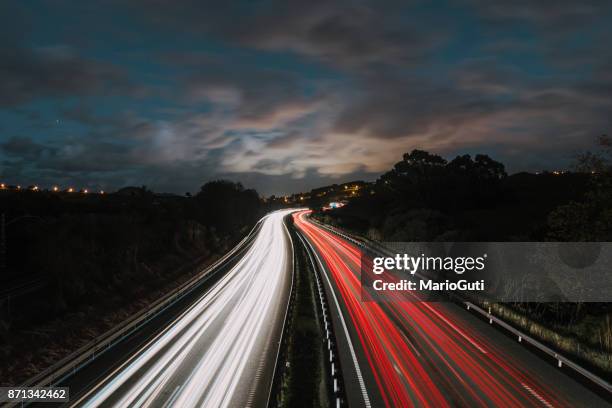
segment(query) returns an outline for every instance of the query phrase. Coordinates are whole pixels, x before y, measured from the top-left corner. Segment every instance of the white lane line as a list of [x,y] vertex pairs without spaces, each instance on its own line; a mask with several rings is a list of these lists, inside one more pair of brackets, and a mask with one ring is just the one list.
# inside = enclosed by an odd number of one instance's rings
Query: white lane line
[[[293,241],[291,234],[283,218],[282,222],[286,235],[289,239],[289,247],[291,250],[291,282],[284,315],[281,329],[281,333],[274,364],[274,371],[277,368],[280,355],[283,338],[285,331],[285,326],[287,321],[290,304],[294,286],[295,266],[295,257]],[[267,345],[265,351],[262,356],[256,377],[255,385],[259,382],[259,377],[263,368],[264,361],[263,360],[263,355],[267,354],[268,347]],[[270,402],[272,395],[274,377],[275,373],[274,372],[269,388],[268,396],[266,405],[270,407]],[[250,395],[249,400],[247,404],[249,407],[253,399]],[[287,216],[291,215],[295,211],[291,211]]]
[[[142,355],[149,347],[171,335],[171,332],[178,327],[181,320],[187,320],[191,319],[189,316],[195,313],[199,314],[203,312],[201,309],[206,301],[204,297],[208,298],[207,302],[212,304],[215,299],[218,299],[223,287],[227,285],[228,278],[239,265],[244,264],[244,256],[221,280],[213,285],[201,298],[197,300],[172,321],[168,323],[166,327],[152,339],[148,341],[130,357],[123,363],[100,381],[77,400],[77,401],[69,403],[71,407],[81,404],[97,391],[110,379],[118,373],[141,359]],[[266,215],[262,220],[268,217]]]
[[[204,381],[205,384],[213,383],[211,388],[194,387],[190,382],[193,373],[175,394],[172,404],[178,406],[185,406],[191,404],[181,404],[185,394],[199,398],[203,392],[215,394],[213,406],[228,405],[227,397],[232,396],[236,386],[235,382],[244,367],[245,356],[253,355],[252,344],[257,337],[257,328],[262,326],[269,309],[269,304],[274,298],[275,281],[268,276],[277,277],[276,268],[282,268],[285,262],[287,242],[277,242],[276,236],[282,223],[282,213],[272,217],[267,217],[252,246],[234,267],[201,298],[153,340],[141,349],[144,353],[135,359],[131,358],[114,372],[121,379],[112,386],[104,388],[90,404],[96,406],[104,406],[106,398],[125,383],[136,381],[136,385],[131,383],[124,397],[127,403],[119,406],[128,406],[139,396],[138,404],[151,393],[139,394],[148,386],[156,393],[155,385],[167,380],[159,377],[157,373],[164,370],[170,372],[167,376],[179,376],[178,366],[182,364],[184,355],[180,350],[190,351],[197,340],[210,331],[208,327],[219,318],[221,311],[226,310],[226,304],[238,293],[242,291],[238,304],[234,307],[222,328],[223,332],[232,332],[222,338],[242,338],[241,344],[229,344],[217,338],[208,349],[204,358],[215,360],[207,365],[211,372],[221,372],[223,378],[212,381]],[[154,361],[154,365],[138,377],[136,371],[149,361]],[[168,344],[172,344],[170,351],[163,350]],[[246,320],[246,324],[238,319],[235,316]],[[168,370],[167,362],[171,362]]]
[[[264,327],[274,302],[279,296],[278,292],[282,290],[281,282],[289,260],[286,253],[288,243],[278,239],[279,232],[282,227],[282,214],[279,214],[265,224],[261,237],[252,255],[255,265],[243,271],[249,278],[249,283],[245,286],[238,304],[217,336],[210,348],[197,365],[175,405],[183,407],[202,406],[210,406],[221,407],[230,406],[239,383],[243,376],[246,364],[250,362],[252,357],[261,356],[261,351],[258,347],[255,354],[256,343],[261,344]],[[204,394],[201,390],[202,384],[211,384]],[[226,339],[237,339],[230,343]],[[216,370],[210,369],[217,366]]]
[[321,269],[322,273],[325,277],[327,281],[339,315],[349,347],[362,395],[364,400],[364,404],[367,408],[371,408],[371,404],[365,385],[362,374],[350,336],[342,311],[330,280],[317,253],[308,240],[300,237],[301,240],[306,242],[311,249]]
[[553,408],[553,405],[551,404],[534,390],[530,387],[527,385],[523,383],[520,384],[533,396],[537,399],[545,406],[548,408]]
[[174,401],[177,397],[182,387],[182,385],[178,385],[180,386],[177,386],[166,403],[165,403],[163,407],[166,408],[171,407]]

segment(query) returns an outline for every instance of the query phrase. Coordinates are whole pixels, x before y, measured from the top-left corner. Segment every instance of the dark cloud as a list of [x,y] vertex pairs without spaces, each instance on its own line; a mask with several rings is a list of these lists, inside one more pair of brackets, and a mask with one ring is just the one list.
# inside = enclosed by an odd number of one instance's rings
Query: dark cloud
[[459,126],[458,120],[467,120],[481,114],[483,110],[490,111],[499,109],[499,104],[487,99],[480,94],[459,89],[455,87],[442,86],[434,82],[386,75],[382,77],[367,78],[361,85],[357,94],[351,96],[335,122],[334,127],[337,132],[361,134],[377,138],[399,138],[411,135],[429,133],[432,126],[439,124],[435,120],[453,121]]
[[289,148],[307,139],[312,142],[318,139],[301,131],[294,130],[282,135],[278,137],[272,139],[267,143],[266,147],[270,149],[282,149]]
[[22,158],[32,160],[38,159],[47,148],[47,147],[34,141],[29,137],[23,137],[15,136],[0,144],[0,148],[7,156]]
[[[498,152],[509,160],[509,167],[513,170],[530,167],[538,156],[542,158],[542,163],[567,162],[571,153],[589,147],[595,135],[609,130],[612,122],[604,112],[612,110],[611,81],[605,74],[585,81],[562,82],[551,76],[545,80],[517,69],[513,69],[494,60],[481,60],[471,62],[458,69],[444,85],[432,80],[417,80],[387,75],[368,79],[358,87],[361,92],[353,93],[333,124],[336,132],[359,135],[377,140],[390,139],[404,144],[406,151],[411,147],[432,146],[434,150],[450,153],[489,148],[493,154],[497,149],[490,149],[490,140],[495,140],[506,150]],[[520,151],[526,154],[508,154],[509,151]],[[542,164],[534,169],[543,168]]]
[[572,152],[589,146],[592,136],[610,131],[612,99],[611,3],[602,1],[519,1],[510,3],[480,0],[439,4],[421,1],[365,1],[253,2],[182,1],[106,2],[105,7],[46,2],[0,14],[0,105],[3,123],[0,144],[3,177],[90,182],[97,180],[101,185],[147,184],[154,188],[182,192],[211,178],[230,177],[269,192],[294,191],[352,178],[371,177],[396,162],[404,151],[419,147],[448,155],[483,151],[503,159],[512,171],[565,165]]
[[110,64],[80,57],[71,48],[62,46],[28,49],[0,49],[0,105],[11,106],[31,101],[40,97],[63,97],[79,95],[88,95],[100,92],[106,92],[129,87],[125,72]]
[[95,113],[95,111],[92,107],[84,103],[80,103],[76,105],[68,108],[63,109],[61,112],[62,117],[66,120],[74,121],[84,125],[99,126],[108,124],[108,118],[105,118]]
[[506,21],[510,22],[519,21],[525,21],[541,24],[570,27],[574,28],[578,25],[605,16],[610,11],[611,5],[609,1],[605,0],[585,0],[581,1],[567,0],[558,0],[553,3],[547,0],[517,0],[510,2],[497,2],[485,0],[468,0],[481,15],[496,21]]
[[64,140],[60,142],[50,141],[46,143],[39,143],[28,137],[14,137],[0,145],[3,153],[14,161],[25,163],[41,170],[53,170],[68,173],[116,171],[137,164],[138,160],[134,155],[134,150],[121,144],[84,138],[75,140]]
[[256,119],[264,117],[268,114],[290,103],[306,103],[307,99],[303,94],[300,79],[294,74],[284,71],[269,69],[254,69],[247,73],[231,67],[221,67],[217,65],[188,77],[185,82],[187,93],[193,100],[207,100],[234,108],[241,118],[248,119]]
[[247,6],[234,2],[223,4],[214,1],[206,2],[191,0],[178,3],[163,1],[143,2],[138,11],[154,21],[201,33],[212,34],[237,44],[262,50],[279,51],[291,51],[319,59],[336,66],[357,67],[393,61],[407,63],[422,59],[431,52],[434,45],[439,44],[444,37],[442,26],[436,32],[419,30],[413,20],[409,24],[400,17],[410,13],[413,2],[379,1],[331,1],[287,2],[278,0],[256,3]]
[[236,37],[240,42],[264,49],[277,50],[289,50],[319,58],[329,63],[342,66],[359,66],[391,61],[409,63],[422,58],[429,53],[439,36],[419,31],[399,19],[393,14],[393,10],[385,9],[385,5],[379,3],[375,8],[373,3],[340,3],[320,2],[313,5],[304,3],[302,8],[283,2],[274,6],[274,12],[260,15],[254,20],[250,31]]

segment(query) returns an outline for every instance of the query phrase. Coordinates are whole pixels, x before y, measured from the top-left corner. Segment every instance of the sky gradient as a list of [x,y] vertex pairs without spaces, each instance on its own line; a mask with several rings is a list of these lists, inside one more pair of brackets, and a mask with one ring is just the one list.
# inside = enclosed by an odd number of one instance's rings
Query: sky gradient
[[533,1],[497,2],[488,0],[444,1],[247,1],[243,2],[175,1],[120,1],[76,2],[60,1],[4,1],[0,7],[0,173],[3,182],[113,189],[127,185],[146,185],[155,190],[182,193],[196,190],[206,181],[217,178],[234,179],[265,194],[297,192],[333,182],[375,178],[413,148],[429,150],[449,158],[466,153],[486,153],[505,164],[510,172],[566,168],[576,152],[592,147],[597,136],[609,132],[612,119],[612,5],[610,1]]

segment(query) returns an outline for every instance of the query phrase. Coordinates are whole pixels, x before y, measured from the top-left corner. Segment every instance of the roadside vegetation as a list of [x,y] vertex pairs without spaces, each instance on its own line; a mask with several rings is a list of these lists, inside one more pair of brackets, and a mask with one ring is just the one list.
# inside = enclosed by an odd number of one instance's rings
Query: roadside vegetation
[[207,183],[194,197],[155,194],[144,187],[122,189],[114,194],[98,194],[39,192],[1,192],[0,209],[7,222],[5,239],[6,255],[1,279],[3,288],[10,289],[29,279],[41,282],[41,286],[32,292],[3,298],[0,303],[0,382],[5,385],[18,384],[112,327],[188,279],[194,273],[226,252],[243,237],[267,209],[254,190],[244,189],[240,184],[224,181]]
[[[373,186],[373,193],[351,200],[345,207],[331,211],[315,211],[314,216],[321,221],[378,241],[596,241],[612,241],[612,143],[610,137],[602,136],[598,141],[595,151],[583,153],[577,156],[574,168],[571,172],[554,171],[537,174],[520,173],[508,176],[503,165],[485,155],[459,156],[450,161],[428,152],[417,150],[405,154],[402,160],[377,180]],[[493,310],[516,326],[556,348],[573,356],[608,376],[612,373],[612,303],[509,303],[494,305]]]

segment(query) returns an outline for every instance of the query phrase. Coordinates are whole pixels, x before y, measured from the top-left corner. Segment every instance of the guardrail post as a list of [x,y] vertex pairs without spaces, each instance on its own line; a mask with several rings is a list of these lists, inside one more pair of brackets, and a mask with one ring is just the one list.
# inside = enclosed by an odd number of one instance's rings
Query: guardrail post
[[[502,328],[507,330],[518,338],[518,342],[522,343],[523,337],[525,337],[525,342],[534,346],[545,353],[549,356],[553,356],[557,361],[558,368],[562,368],[564,365],[563,361],[564,359],[567,367],[575,371],[607,391],[612,392],[612,385],[608,382],[570,360],[560,355],[541,343],[535,340],[528,335],[522,333],[508,324],[501,318],[494,317],[492,314],[492,307],[483,305],[473,304],[469,302],[463,302],[468,310],[472,310],[482,317],[489,320],[490,324],[496,323]],[[337,231],[335,231],[315,221],[313,221],[325,228],[340,235]],[[335,367],[332,362],[332,377],[335,372]],[[327,337],[331,336],[328,330]],[[319,282],[317,275],[317,284]],[[337,404],[339,403],[337,398]]]

